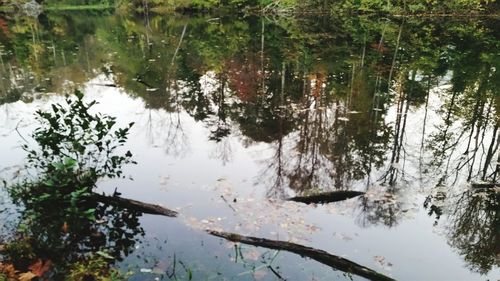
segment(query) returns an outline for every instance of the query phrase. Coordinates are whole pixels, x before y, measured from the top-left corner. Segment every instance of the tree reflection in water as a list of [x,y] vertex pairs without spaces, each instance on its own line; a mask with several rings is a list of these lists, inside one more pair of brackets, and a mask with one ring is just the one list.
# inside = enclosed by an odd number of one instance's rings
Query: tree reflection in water
[[486,189],[479,189],[475,190],[470,190],[456,196],[452,199],[447,211],[449,217],[445,224],[447,229],[446,234],[448,237],[450,245],[457,249],[464,258],[470,269],[484,274],[488,272],[495,266],[499,266],[500,240],[500,197],[498,191]]
[[[250,17],[246,19],[223,17],[219,19],[150,16],[146,22],[141,19],[120,20],[114,16],[100,16],[83,21],[72,15],[47,14],[40,23],[17,17],[10,20],[20,27],[8,34],[0,34],[2,58],[0,89],[0,104],[18,100],[31,101],[43,88],[51,92],[61,92],[69,86],[62,81],[70,81],[78,85],[102,73],[128,94],[141,99],[151,111],[149,127],[143,128],[153,143],[164,148],[165,153],[181,157],[189,150],[183,125],[184,116],[200,123],[210,132],[206,140],[217,144],[210,155],[228,164],[233,158],[232,141],[240,141],[245,147],[265,143],[272,151],[266,158],[257,160],[261,168],[256,184],[266,187],[266,197],[283,199],[294,194],[305,195],[322,191],[354,189],[367,192],[371,196],[355,199],[358,224],[365,227],[375,224],[393,227],[399,224],[414,202],[416,193],[427,197],[423,205],[438,225],[446,225],[450,244],[459,250],[472,269],[484,273],[498,264],[498,202],[498,195],[489,193],[484,196],[461,187],[471,182],[498,183],[500,137],[497,96],[499,83],[497,20],[453,21],[409,19],[403,21],[365,18],[309,18],[271,19]],[[115,212],[130,217],[130,235],[101,225],[87,226],[87,233],[116,233],[118,241],[141,233],[134,214]],[[118,252],[126,252],[127,242],[100,241],[97,245],[118,244]]]

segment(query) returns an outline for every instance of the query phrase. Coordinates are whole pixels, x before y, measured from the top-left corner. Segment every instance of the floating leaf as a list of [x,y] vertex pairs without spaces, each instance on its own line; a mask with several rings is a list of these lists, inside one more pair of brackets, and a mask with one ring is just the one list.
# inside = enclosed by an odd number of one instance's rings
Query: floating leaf
[[32,273],[39,277],[41,277],[48,271],[49,271],[52,265],[52,262],[49,260],[45,261],[45,262],[40,259],[38,259],[35,263],[28,267]]
[[19,280],[22,281],[30,281],[38,277],[37,275],[31,272],[25,272],[27,273],[23,273],[19,275]]

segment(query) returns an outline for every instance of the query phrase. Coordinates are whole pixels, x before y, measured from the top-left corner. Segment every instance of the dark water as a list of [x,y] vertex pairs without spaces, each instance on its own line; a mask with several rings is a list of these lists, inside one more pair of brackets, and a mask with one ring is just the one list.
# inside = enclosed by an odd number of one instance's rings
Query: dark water
[[[498,188],[476,189],[471,184],[498,182],[500,79],[500,37],[498,19],[396,19],[354,17],[272,18],[213,16],[191,17],[172,15],[137,17],[100,13],[47,13],[37,19],[11,15],[0,16],[0,167],[2,179],[13,182],[25,155],[20,145],[32,130],[34,110],[47,108],[75,88],[83,89],[88,100],[99,100],[98,111],[117,117],[118,123],[136,122],[127,145],[139,164],[125,169],[134,180],[102,181],[99,187],[110,194],[116,187],[125,197],[164,205],[182,213],[178,219],[142,215],[140,221],[145,233],[127,247],[131,253],[118,263],[121,269],[133,272],[132,280],[178,279],[209,280],[358,280],[362,279],[294,254],[235,244],[207,235],[202,229],[217,229],[241,234],[299,243],[338,255],[400,280],[499,280],[500,228]],[[367,195],[326,205],[309,205],[284,201],[286,197],[338,190],[364,190]],[[8,211],[7,202],[0,206],[3,218]],[[7,220],[2,218],[1,227],[8,228]]]

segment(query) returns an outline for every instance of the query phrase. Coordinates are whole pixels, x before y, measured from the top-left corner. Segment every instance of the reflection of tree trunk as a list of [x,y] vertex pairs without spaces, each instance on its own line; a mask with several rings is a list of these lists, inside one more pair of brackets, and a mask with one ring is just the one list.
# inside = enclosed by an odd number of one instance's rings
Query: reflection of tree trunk
[[[276,180],[270,190],[273,193],[268,192],[267,196],[275,198],[285,198],[285,192],[283,184],[283,140],[284,136],[283,129],[283,112],[278,115],[278,139],[277,141],[278,145],[277,150],[275,156],[275,160],[273,164],[277,164],[276,175]],[[284,69],[285,65],[283,63],[282,76],[282,87],[280,97],[279,108],[282,109],[284,100],[283,95],[284,97],[284,90],[285,84],[284,77],[285,77],[284,73]]]
[[[479,149],[479,145],[483,143],[484,139],[484,132],[481,140],[479,139],[483,125],[487,127],[487,119],[485,121],[484,110],[485,112],[486,99],[484,99],[483,95],[485,83],[481,83],[479,86],[475,96],[476,103],[475,103],[473,111],[473,115],[469,125],[470,129],[468,138],[467,147],[463,155],[465,155],[465,159],[462,163],[458,163],[456,168],[456,172],[460,171],[464,166],[468,165],[468,175],[467,179],[469,182],[472,178],[474,170],[474,166],[476,162],[477,153]],[[487,112],[486,118],[487,118],[492,107],[488,107]],[[470,157],[469,155],[472,149],[472,154]]]
[[91,68],[89,56],[87,43],[85,42],[83,47],[84,47],[85,55],[86,57],[87,69],[89,76],[91,73]]
[[396,48],[394,52],[394,56],[393,57],[390,71],[388,81],[388,87],[390,91],[392,77],[394,69],[399,48],[400,40],[402,34],[404,22],[404,19],[402,23],[401,23],[398,35],[396,44]]
[[[476,102],[474,106],[473,113],[473,115],[470,126],[470,132],[469,134],[467,147],[464,153],[464,154],[468,154],[469,152],[472,140],[473,134],[475,130],[475,125],[478,120],[480,117],[479,109],[481,105],[482,102],[478,94],[476,96]],[[481,107],[481,111],[482,113],[482,109]]]
[[267,192],[267,196],[274,198],[279,198],[283,199],[285,196],[285,192],[283,184],[283,144],[284,132],[283,128],[284,124],[284,115],[286,112],[284,109],[285,82],[286,74],[286,67],[285,62],[282,63],[281,78],[281,86],[279,99],[278,104],[278,108],[280,111],[277,116],[278,128],[278,132],[277,147],[276,152],[273,158],[273,161],[269,168],[276,166],[276,171],[272,172],[276,174],[276,178],[271,188]]
[[377,51],[380,51],[382,46],[384,37],[385,35],[387,24],[390,21],[388,20],[387,20],[384,25],[379,42],[377,49]]
[[496,168],[493,176],[493,182],[496,182],[497,175],[499,174],[500,170],[500,153],[498,153]]
[[383,178],[385,182],[388,178],[389,185],[394,185],[396,181],[399,169],[400,168],[393,165],[399,163],[400,159],[401,152],[403,145],[403,139],[405,134],[406,124],[407,117],[409,109],[409,101],[407,100],[405,92],[401,88],[398,92],[398,98],[396,114],[396,120],[395,125],[394,138],[390,162],[391,166]]
[[3,59],[3,54],[0,50],[0,63],[2,67],[2,71],[5,73],[6,71]]
[[484,181],[485,180],[487,171],[489,166],[490,166],[493,155],[497,150],[500,136],[498,133],[499,124],[497,122],[494,127],[490,144],[487,153],[483,168],[482,175],[481,179]]
[[399,138],[397,155],[396,159],[396,163],[399,163],[400,160],[401,150],[403,146],[403,139],[405,135],[405,132],[407,119],[410,103],[407,99],[406,101],[406,105],[405,110],[403,114],[403,118],[400,135]]
[[264,58],[265,38],[265,26],[264,17],[262,17],[261,22],[262,26],[261,31],[261,53],[260,51],[261,59],[261,84],[262,98],[264,98],[265,92],[265,70],[264,66],[265,66]]
[[56,54],[56,48],[54,43],[52,40],[52,45],[51,47],[53,55],[54,66],[55,65],[57,65]]
[[283,105],[284,98],[285,86],[285,75],[286,73],[285,62],[282,63],[281,79],[281,83],[280,100],[280,105]]
[[419,161],[419,167],[420,173],[422,176],[423,156],[424,146],[426,129],[428,113],[428,109],[431,84],[431,78],[429,75],[427,78],[427,88],[425,105],[424,116],[422,132],[421,143]]
[[364,65],[366,50],[366,34],[364,37],[363,48],[361,62],[361,66],[363,69]]
[[375,88],[372,101],[372,109],[371,114],[373,118],[373,122],[375,125],[378,121],[378,117],[379,117],[378,113],[383,109],[380,108],[380,104],[381,96],[382,94],[380,90],[381,82],[382,78],[381,77],[377,75],[374,88]]
[[[170,77],[171,71],[175,63],[175,60],[177,56],[179,50],[182,44],[187,28],[187,23],[186,23],[183,28],[183,30],[181,34],[181,37],[175,50],[171,60],[170,66],[167,72],[167,79],[166,79],[168,84],[167,88],[167,92],[170,93],[171,91],[171,86]],[[177,82],[175,79],[175,83]]]
[[67,64],[65,55],[64,50],[61,50],[61,54],[63,61],[63,65],[66,66]]
[[[471,166],[470,164],[469,174],[467,180],[471,180],[473,172],[477,154],[480,144],[482,145],[484,141],[485,136],[485,132],[487,125],[488,121],[488,117],[491,109],[491,106],[489,106],[486,114],[486,121],[485,119],[483,123],[483,115],[485,102],[482,103],[481,113],[481,117],[479,118],[479,122],[477,122],[477,125],[475,139],[475,147],[473,152],[472,161]],[[481,128],[484,123],[484,127],[482,136],[481,140],[479,140],[479,136],[481,132]],[[481,158],[479,162],[480,164],[482,161],[482,155]]]
[[38,62],[38,54],[37,54],[38,52],[36,48],[36,44],[35,31],[33,25],[30,25],[30,27],[32,35],[33,47],[33,51],[32,53],[34,54],[36,62],[37,60]]
[[171,61],[171,65],[174,65],[175,59],[179,50],[182,44],[183,40],[183,39],[185,35],[187,27],[187,23],[186,23],[183,28],[183,30],[181,34],[181,37],[175,51]]
[[[448,137],[447,139],[448,132],[452,124],[451,120],[452,114],[454,110],[456,99],[458,93],[457,91],[453,91],[449,107],[444,121],[445,127],[443,131],[442,130],[442,135],[444,136],[443,140],[443,144],[441,148],[441,152],[442,154],[439,160],[438,165],[439,166],[443,163],[446,154],[445,153],[448,149]],[[444,174],[442,178],[445,179],[448,173],[449,163],[449,159]]]

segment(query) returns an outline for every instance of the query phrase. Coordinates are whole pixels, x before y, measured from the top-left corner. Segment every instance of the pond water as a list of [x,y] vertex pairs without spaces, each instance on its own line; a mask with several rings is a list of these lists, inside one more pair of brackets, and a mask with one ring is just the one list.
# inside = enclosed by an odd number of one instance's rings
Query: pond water
[[[392,19],[349,16],[300,18],[215,16],[152,15],[132,17],[108,12],[48,12],[35,19],[18,15],[0,15],[0,178],[13,183],[26,155],[21,147],[36,126],[33,114],[37,109],[47,109],[76,88],[84,91],[86,100],[99,102],[95,110],[116,117],[120,125],[136,122],[126,145],[138,163],[124,168],[130,179],[100,181],[99,190],[111,194],[116,188],[124,197],[162,205],[180,212],[177,218],[147,215],[140,216],[124,255],[116,266],[133,273],[130,280],[365,280],[358,276],[288,252],[232,243],[204,232],[209,229],[290,242],[324,250],[370,268],[398,280],[497,280],[500,276],[500,224],[498,188],[473,188],[474,183],[497,183],[499,144],[500,35],[498,19]],[[284,200],[289,197],[338,190],[366,191],[363,196],[328,204],[304,204]],[[12,208],[3,195],[0,227],[6,232]]]

